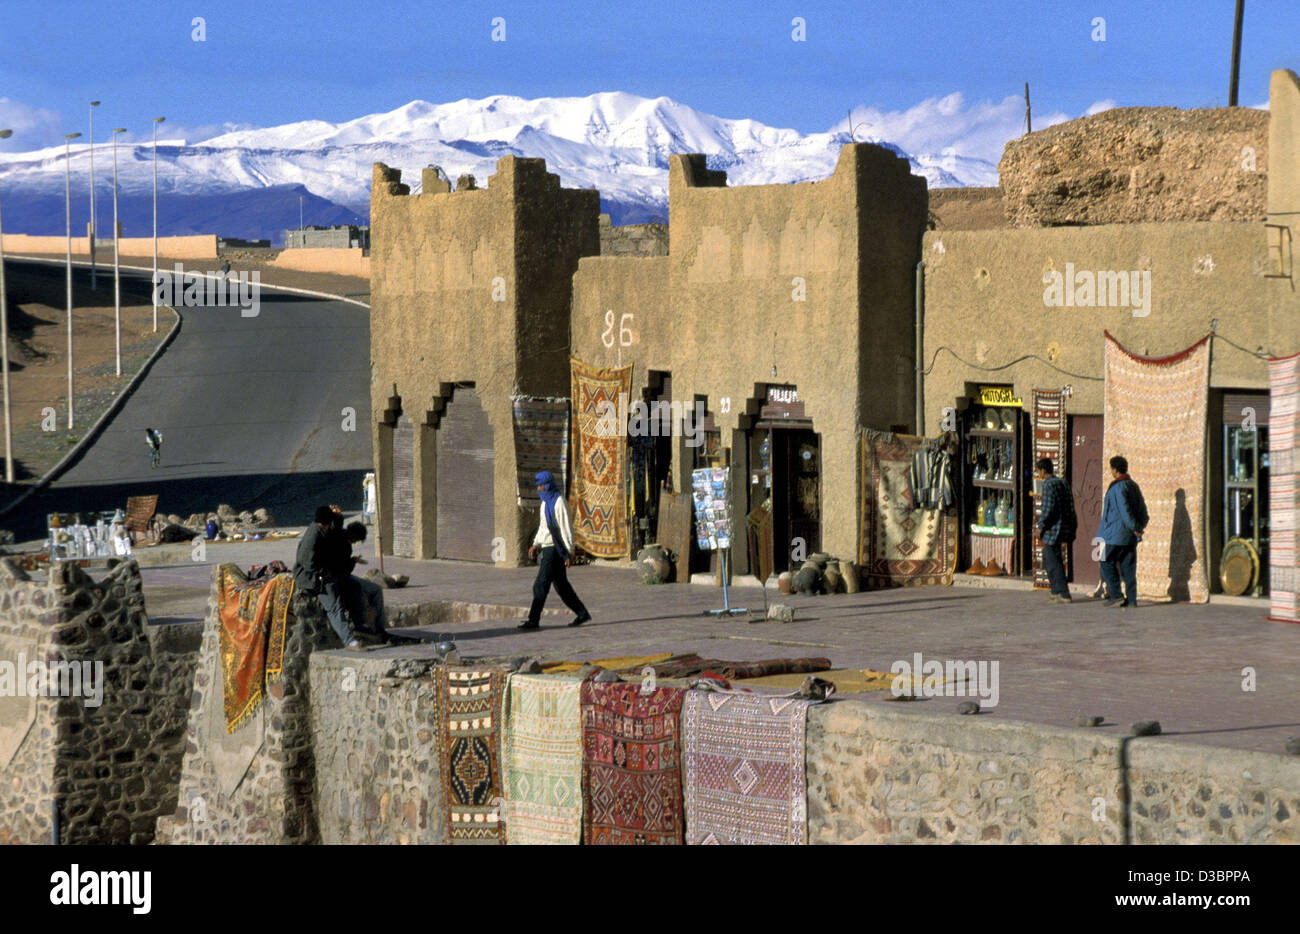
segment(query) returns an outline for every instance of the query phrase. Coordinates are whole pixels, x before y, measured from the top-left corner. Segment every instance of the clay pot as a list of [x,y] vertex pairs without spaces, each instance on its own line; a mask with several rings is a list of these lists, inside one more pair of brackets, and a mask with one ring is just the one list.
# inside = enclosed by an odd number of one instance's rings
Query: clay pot
[[859,570],[857,564],[853,562],[841,561],[841,573],[844,581],[845,593],[851,594],[859,592],[860,588]]
[[809,563],[800,568],[794,575],[792,587],[795,593],[806,594],[819,594],[824,592],[825,583],[824,576],[821,570],[813,564]]
[[844,580],[840,568],[840,563],[835,560],[831,560],[827,564],[824,574],[826,591],[830,594],[840,593],[844,592]]
[[781,594],[789,595],[792,591],[792,582],[793,576],[791,572],[787,571],[781,573],[778,577],[778,588]]
[[825,570],[830,559],[829,555],[823,552],[819,552],[808,556],[807,563],[815,566],[820,570]]

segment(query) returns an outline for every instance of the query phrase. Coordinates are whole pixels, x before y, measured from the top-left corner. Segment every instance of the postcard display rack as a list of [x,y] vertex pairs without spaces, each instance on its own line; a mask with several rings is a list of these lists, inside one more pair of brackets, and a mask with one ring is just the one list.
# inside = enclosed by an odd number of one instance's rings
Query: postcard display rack
[[719,555],[724,605],[722,609],[705,611],[705,615],[722,616],[749,612],[746,608],[730,608],[728,590],[728,562],[734,531],[731,496],[730,469],[723,467],[699,468],[692,471],[692,490],[696,523],[696,541],[701,551],[717,551]]
[[118,511],[68,514],[52,513],[47,516],[48,535],[46,545],[52,562],[67,561],[85,561],[131,554],[121,543],[124,537],[121,533],[123,519]]

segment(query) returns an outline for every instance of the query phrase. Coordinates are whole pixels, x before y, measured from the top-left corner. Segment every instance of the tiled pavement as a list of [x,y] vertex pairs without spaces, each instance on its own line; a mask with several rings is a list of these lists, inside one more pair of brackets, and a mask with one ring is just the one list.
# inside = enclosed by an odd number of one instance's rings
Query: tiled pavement
[[[632,569],[594,566],[572,569],[570,578],[596,618],[580,629],[567,628],[568,614],[532,633],[519,633],[510,622],[442,624],[438,631],[453,634],[463,655],[529,653],[545,658],[577,658],[692,651],[710,657],[741,660],[809,655],[829,657],[835,666],[888,670],[895,659],[986,660],[999,662],[1000,698],[988,716],[1071,726],[1079,714],[1105,714],[1107,734],[1123,733],[1134,719],[1156,718],[1171,739],[1281,753],[1287,736],[1300,735],[1300,626],[1265,620],[1265,605],[1143,606],[1135,610],[1110,609],[1076,595],[1074,606],[1052,606],[1041,592],[963,587],[921,588],[818,597],[767,595],[795,607],[795,623],[781,624],[704,616],[703,611],[722,606],[721,590],[707,585],[642,585]],[[446,600],[526,606],[531,597],[532,568],[504,569],[462,563],[385,558],[385,570],[410,575],[409,587],[385,592],[390,604]],[[295,542],[289,540],[208,547],[208,565],[189,563],[143,569],[148,610],[154,619],[201,619],[213,562],[233,560],[245,566],[278,558],[292,564]],[[945,697],[894,705],[900,712],[953,714],[962,697]],[[755,587],[732,587],[732,605],[762,608],[762,593]],[[1256,691],[1244,691],[1242,669],[1255,668]],[[867,703],[884,703],[882,694],[868,694]],[[563,608],[553,593],[547,608]]]

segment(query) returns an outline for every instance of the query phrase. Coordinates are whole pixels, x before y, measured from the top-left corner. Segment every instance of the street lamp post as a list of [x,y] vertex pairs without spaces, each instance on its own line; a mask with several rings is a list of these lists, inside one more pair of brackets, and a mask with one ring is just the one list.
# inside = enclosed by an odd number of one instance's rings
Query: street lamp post
[[67,251],[66,258],[67,346],[68,430],[74,428],[73,331],[72,317],[73,307],[73,287],[71,233],[70,170],[70,141],[81,137],[80,132],[65,135],[65,199]]
[[159,117],[153,119],[153,276],[152,280],[153,330],[156,334],[158,327],[158,303],[157,299],[158,287],[158,242],[157,219],[157,125],[165,121],[165,117]]
[[[2,220],[0,220],[0,354],[4,399],[3,411],[5,446],[5,482],[11,485],[14,481],[14,470],[12,452],[12,440],[9,373],[6,290],[5,285]],[[13,134],[11,129],[0,129],[0,139],[7,139]]]
[[122,374],[121,341],[120,265],[118,210],[118,192],[116,142],[118,134],[126,132],[125,128],[114,128],[113,133],[113,206],[114,262],[114,295],[115,317],[116,359],[116,374],[119,378]]
[[97,288],[97,274],[95,248],[95,240],[97,236],[93,147],[93,117],[94,109],[102,103],[97,100],[90,102],[89,117],[90,173],[90,229],[89,248],[91,264],[91,277],[92,291]]

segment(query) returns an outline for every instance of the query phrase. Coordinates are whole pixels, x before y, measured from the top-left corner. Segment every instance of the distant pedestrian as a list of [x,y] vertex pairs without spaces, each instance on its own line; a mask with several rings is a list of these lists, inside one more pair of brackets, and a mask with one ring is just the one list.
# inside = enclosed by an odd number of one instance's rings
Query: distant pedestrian
[[1064,479],[1054,475],[1054,464],[1050,458],[1041,458],[1036,465],[1036,475],[1041,482],[1041,512],[1036,531],[1042,545],[1042,562],[1050,582],[1050,601],[1068,604],[1071,600],[1066,578],[1064,559],[1066,546],[1074,541],[1078,529],[1072,493]]
[[151,468],[156,468],[160,467],[160,456],[162,441],[162,434],[151,427],[146,429],[146,440],[151,452]]
[[569,582],[565,569],[571,566],[574,552],[572,525],[567,505],[550,472],[544,471],[536,475],[537,491],[542,501],[538,530],[529,551],[529,557],[538,559],[538,575],[533,587],[533,598],[528,619],[517,628],[534,631],[539,628],[540,615],[552,585],[563,601],[576,615],[570,626],[579,626],[590,620],[591,616]]
[[1101,566],[1101,574],[1106,587],[1106,607],[1137,607],[1137,546],[1149,521],[1149,514],[1139,486],[1128,474],[1128,461],[1122,456],[1114,456],[1109,461],[1112,478],[1105,495],[1099,533],[1104,542],[1105,551]]
[[227,260],[222,263],[220,269],[223,279],[228,275],[231,269],[231,263]]

